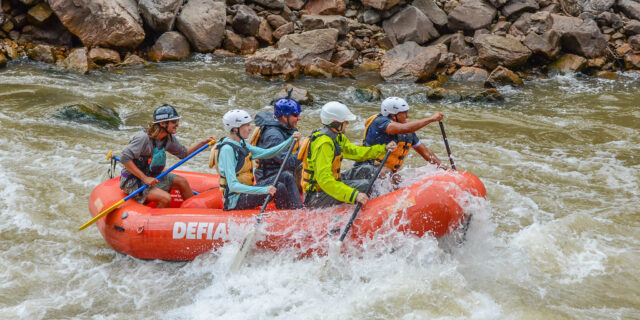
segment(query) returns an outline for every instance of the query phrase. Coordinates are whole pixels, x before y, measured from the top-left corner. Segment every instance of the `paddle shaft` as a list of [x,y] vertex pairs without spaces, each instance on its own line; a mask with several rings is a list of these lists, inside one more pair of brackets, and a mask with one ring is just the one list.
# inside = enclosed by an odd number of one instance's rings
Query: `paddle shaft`
[[[272,186],[276,187],[280,176],[292,151],[294,147],[296,142],[294,140],[289,147],[282,164],[279,169],[276,176]],[[257,227],[261,222],[263,213],[266,209],[266,207],[273,197],[270,193],[265,200],[257,217],[256,220],[255,226]]]
[[[110,207],[93,218],[81,226],[77,231],[80,231],[92,224],[99,219],[112,211],[121,204],[125,202],[144,190],[150,185],[145,184],[130,194],[126,197]],[[165,176],[176,168],[192,158],[196,155],[210,146],[216,142],[213,140],[195,151],[171,167],[167,170],[158,175],[155,179],[158,180]]]
[[[339,239],[341,245],[350,229],[362,206],[362,203],[358,203],[346,226]],[[385,155],[381,163],[377,169],[369,184],[367,188],[366,194],[368,195],[372,189],[373,185],[385,164],[387,160],[391,153],[391,150],[388,150]]]
[[439,120],[439,124],[443,138],[446,149],[451,165],[452,169],[457,170],[453,159],[451,155],[451,152],[446,134],[443,122]]

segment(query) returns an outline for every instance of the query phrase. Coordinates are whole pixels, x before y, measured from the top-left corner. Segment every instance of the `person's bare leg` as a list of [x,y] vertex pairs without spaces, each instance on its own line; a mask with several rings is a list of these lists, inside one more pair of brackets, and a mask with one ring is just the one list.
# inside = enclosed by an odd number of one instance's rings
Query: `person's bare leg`
[[171,188],[179,190],[182,196],[183,200],[186,200],[194,196],[194,194],[188,182],[184,177],[177,175],[176,175],[172,183]]
[[147,197],[147,200],[151,202],[157,202],[157,204],[156,208],[165,208],[170,206],[171,202],[171,197],[169,193],[161,189],[157,188],[152,188],[149,193]]

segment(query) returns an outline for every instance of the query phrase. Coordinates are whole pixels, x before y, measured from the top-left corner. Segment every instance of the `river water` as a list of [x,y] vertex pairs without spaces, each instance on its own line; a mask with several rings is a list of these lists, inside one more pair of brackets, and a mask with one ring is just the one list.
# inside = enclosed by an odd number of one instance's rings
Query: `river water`
[[[258,252],[249,257],[249,265],[234,274],[227,270],[238,246],[231,245],[188,262],[142,261],[112,251],[94,225],[79,233],[75,230],[90,218],[86,202],[92,189],[104,180],[108,164],[104,157],[110,149],[118,153],[136,131],[148,121],[155,106],[167,102],[177,106],[182,118],[177,136],[186,146],[209,135],[223,136],[221,117],[229,108],[244,108],[255,114],[285,85],[282,81],[266,81],[246,75],[241,60],[199,55],[188,61],[161,64],[145,68],[109,72],[95,71],[86,76],[58,71],[47,65],[15,60],[0,73],[0,191],[3,196],[0,206],[0,319],[493,319],[640,319],[640,91],[640,75],[628,74],[615,81],[565,75],[528,81],[523,89],[500,88],[506,101],[494,103],[472,102],[428,102],[424,97],[425,87],[413,84],[385,84],[373,73],[359,73],[356,79],[297,79],[293,84],[309,90],[317,102],[305,109],[301,128],[304,134],[319,126],[319,106],[332,99],[346,102],[359,117],[348,129],[352,142],[361,136],[366,118],[377,111],[379,102],[356,102],[354,88],[375,84],[386,95],[409,97],[414,119],[439,110],[446,114],[445,125],[458,168],[476,174],[487,186],[488,200],[471,202],[466,208],[474,217],[464,246],[444,251],[433,238],[413,239],[394,234],[368,242],[365,249],[344,257],[296,259],[296,252]],[[116,109],[125,123],[116,130],[55,118],[58,109],[75,103],[96,103]],[[418,136],[445,162],[447,157],[437,125],[432,124],[421,130]],[[206,155],[199,155],[180,169],[194,171],[208,171]],[[413,154],[403,174],[410,175],[425,163]],[[329,269],[320,268],[330,258]]]

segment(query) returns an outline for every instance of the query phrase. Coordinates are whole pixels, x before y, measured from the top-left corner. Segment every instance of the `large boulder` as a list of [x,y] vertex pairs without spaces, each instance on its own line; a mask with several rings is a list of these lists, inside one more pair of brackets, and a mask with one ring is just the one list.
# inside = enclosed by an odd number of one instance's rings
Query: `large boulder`
[[86,124],[96,125],[99,127],[111,129],[116,129],[123,123],[116,111],[111,108],[92,103],[86,104],[77,104],[66,106],[57,111],[54,117],[65,120]]
[[303,26],[306,31],[312,30],[321,29],[333,28],[338,30],[341,37],[345,35],[350,31],[349,24],[349,20],[343,16],[337,15],[302,15],[301,20]]
[[464,30],[470,32],[480,29],[487,28],[490,26],[498,11],[491,5],[482,0],[463,0],[461,5],[454,8],[448,15],[448,28],[452,31]]
[[588,58],[593,58],[605,55],[608,44],[607,39],[605,36],[600,30],[594,20],[589,19],[584,21],[584,23],[577,28],[566,32],[562,36],[562,45],[567,51],[581,55]]
[[499,64],[508,67],[517,67],[523,65],[532,53],[530,50],[519,41],[515,39],[499,36],[487,34],[476,36],[473,43],[478,51],[479,58],[478,61],[483,65],[491,69],[495,69]]
[[330,60],[336,47],[339,31],[332,28],[330,29],[324,29],[308,31],[298,34],[291,34],[283,36],[278,43],[278,48],[283,49],[288,48],[300,58],[300,63],[304,65],[310,63],[313,58],[318,57],[322,58],[326,60]]
[[49,5],[66,28],[80,39],[85,46],[89,47],[98,46],[109,47],[136,48],[145,38],[145,33],[142,26],[142,20],[138,12],[137,5],[134,0],[49,0]]
[[409,41],[395,47],[384,55],[382,59],[382,64],[380,68],[380,75],[387,81],[410,81],[415,82],[427,80],[433,75],[440,59],[440,49],[433,46],[423,47],[414,42]]
[[261,21],[257,14],[254,10],[249,7],[245,5],[238,5],[236,13],[234,17],[233,16],[232,24],[234,31],[239,34],[247,36],[256,36],[258,33]]
[[300,67],[300,57],[288,48],[278,49],[272,47],[268,47],[258,51],[254,54],[245,59],[245,68],[247,72],[257,74],[268,77],[279,76],[283,76],[286,78],[294,78],[299,75]]
[[523,86],[523,81],[517,74],[510,70],[502,66],[498,66],[497,68],[492,71],[485,82],[485,87],[491,87],[495,88],[496,87],[509,85],[516,86]]
[[561,38],[560,33],[555,30],[551,29],[541,35],[534,32],[530,32],[523,41],[523,44],[531,50],[533,54],[542,56],[550,60],[554,60],[560,52],[561,50],[560,42]]
[[408,41],[412,41],[422,45],[430,40],[440,36],[430,20],[424,13],[414,6],[408,6],[389,19],[383,22],[383,27],[386,33],[390,38],[393,44],[396,45]]
[[210,52],[219,47],[223,38],[226,21],[226,8],[225,3],[212,0],[190,0],[184,7],[177,19],[177,28],[189,41],[194,48],[199,52]]
[[168,60],[182,60],[191,54],[189,43],[183,35],[175,31],[170,31],[162,34],[148,52],[148,59],[156,62]]
[[362,4],[379,10],[387,10],[391,8],[400,2],[402,0],[361,0]]
[[439,27],[445,27],[448,22],[447,14],[436,4],[434,0],[416,0],[411,4],[417,8],[425,14],[433,24]]
[[147,25],[153,30],[157,32],[164,32],[172,30],[175,21],[176,15],[183,1],[181,0],[139,0],[139,6],[140,12]]
[[630,18],[633,19],[640,20],[640,2],[639,2],[632,0],[617,0],[617,7],[626,15]]
[[339,15],[343,14],[346,10],[346,6],[343,0],[309,0],[304,8],[309,14],[326,15]]

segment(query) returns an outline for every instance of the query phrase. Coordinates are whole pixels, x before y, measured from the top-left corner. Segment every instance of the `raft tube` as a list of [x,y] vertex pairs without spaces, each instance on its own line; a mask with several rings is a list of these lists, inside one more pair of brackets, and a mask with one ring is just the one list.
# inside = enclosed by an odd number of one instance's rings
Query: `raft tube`
[[[175,172],[188,180],[192,189],[201,193],[186,201],[182,200],[178,191],[172,191],[172,202],[169,208],[155,208],[153,203],[145,205],[129,200],[97,222],[97,226],[107,243],[117,251],[140,259],[191,260],[203,253],[217,249],[228,243],[241,241],[253,225],[259,209],[230,211],[222,211],[222,195],[219,188],[217,175],[189,172]],[[377,233],[395,230],[414,236],[421,237],[426,234],[438,238],[457,229],[463,222],[465,215],[457,200],[466,194],[478,197],[486,197],[485,187],[479,179],[470,173],[458,171],[444,171],[436,175],[427,177],[412,185],[369,200],[359,213],[345,241],[359,243],[372,237]],[[322,209],[276,210],[271,203],[263,217],[258,247],[276,250],[287,248],[297,248],[301,254],[324,254],[330,240],[335,242],[356,206],[348,204]],[[89,196],[89,212],[94,216],[126,196],[119,188],[119,181],[117,176],[97,186]]]

